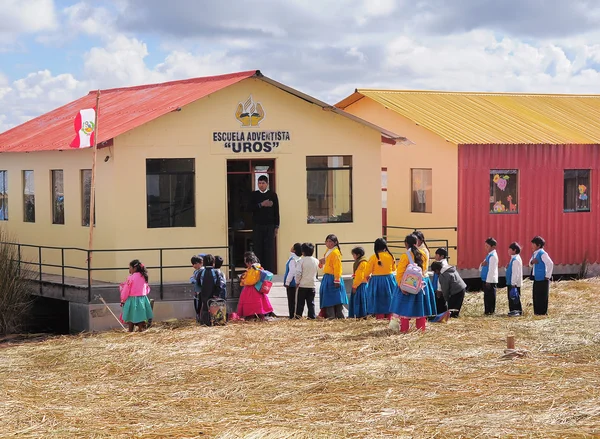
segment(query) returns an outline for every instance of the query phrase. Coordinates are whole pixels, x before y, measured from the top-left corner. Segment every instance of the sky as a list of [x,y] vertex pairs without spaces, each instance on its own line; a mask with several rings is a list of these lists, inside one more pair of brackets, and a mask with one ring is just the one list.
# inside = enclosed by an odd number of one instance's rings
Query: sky
[[84,95],[91,90],[136,85],[256,69],[271,78],[332,104],[349,95],[357,88],[419,89],[438,90],[600,94],[600,0],[344,0],[97,0],[93,1],[49,0],[0,0],[0,133]]

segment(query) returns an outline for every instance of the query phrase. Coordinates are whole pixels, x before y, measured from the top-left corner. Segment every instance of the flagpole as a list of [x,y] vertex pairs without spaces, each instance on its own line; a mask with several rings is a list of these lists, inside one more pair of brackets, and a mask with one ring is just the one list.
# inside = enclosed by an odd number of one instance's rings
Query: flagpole
[[93,248],[93,235],[95,219],[95,190],[96,168],[98,132],[98,119],[100,99],[100,91],[98,88],[96,99],[94,131],[93,153],[92,172],[91,180],[90,201],[90,220],[89,243],[88,247],[89,251],[89,259],[91,260]]

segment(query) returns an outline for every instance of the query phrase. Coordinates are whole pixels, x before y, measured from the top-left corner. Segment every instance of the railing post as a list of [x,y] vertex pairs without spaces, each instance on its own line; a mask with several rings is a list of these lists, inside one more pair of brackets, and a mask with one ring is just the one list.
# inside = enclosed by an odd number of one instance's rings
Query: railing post
[[62,296],[64,299],[65,295],[65,261],[64,248],[61,248],[61,265],[62,277],[61,281],[62,285]]
[[162,302],[163,298],[163,250],[162,247],[159,251],[159,268],[160,286],[160,290],[159,288],[160,294],[160,298]]
[[42,247],[40,246],[38,246],[38,252],[39,272],[39,285],[40,295],[43,295],[42,276]]
[[21,274],[21,244],[19,244],[17,245],[18,249],[18,271],[19,277]]
[[88,289],[88,303],[92,302],[91,301],[91,297],[92,293],[91,288],[92,283],[91,280],[91,251],[87,249],[87,279],[88,283],[87,287]]

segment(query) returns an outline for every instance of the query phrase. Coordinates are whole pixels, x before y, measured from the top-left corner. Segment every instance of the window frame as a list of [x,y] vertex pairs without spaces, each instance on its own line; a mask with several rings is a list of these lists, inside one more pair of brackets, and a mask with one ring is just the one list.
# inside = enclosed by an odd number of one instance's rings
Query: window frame
[[[59,225],[65,225],[65,216],[64,193],[64,170],[60,169],[56,169],[54,170],[50,170],[51,190],[51,204],[52,224]],[[62,222],[56,222],[57,207],[56,200],[57,195],[56,186],[56,182],[55,177],[59,172],[61,177],[62,183],[62,198],[63,196],[62,205]]]
[[[34,170],[22,170],[23,200],[23,223],[36,223],[35,195],[35,174]],[[33,208],[32,210],[33,214],[33,218],[28,220],[27,215],[27,198],[28,196],[32,197],[33,203]],[[29,195],[26,194],[27,188],[27,175],[31,175],[31,179],[33,180],[33,193]]]
[[9,217],[8,202],[8,170],[0,170],[0,179],[2,182],[2,186],[3,190],[0,194],[0,198],[1,202],[0,212],[4,212],[0,218],[0,221],[8,221]]
[[[489,169],[488,178],[488,211],[490,215],[502,215],[506,214],[513,215],[518,215],[520,212],[520,170],[513,168],[495,169]],[[504,211],[494,211],[491,200],[493,196],[491,191],[497,184],[493,181],[496,175],[501,175],[499,174],[510,175],[516,175],[516,197],[515,202],[516,210],[511,212],[510,207],[511,200],[507,209],[501,201],[501,203],[505,209]],[[512,194],[509,194],[512,198]],[[503,201],[509,201],[505,199]],[[496,201],[495,205],[499,201]]]
[[[176,157],[162,158],[146,158],[145,162],[146,188],[146,202],[147,206],[146,211],[146,229],[152,229],[195,228],[197,223],[197,207],[196,172],[196,159],[193,157]],[[148,176],[167,176],[172,177],[172,176],[182,175],[191,177],[192,189],[193,193],[191,198],[192,202],[192,206],[191,206],[193,213],[192,224],[186,225],[172,225],[174,216],[170,216],[169,221],[169,225],[151,225],[151,218],[150,214],[151,204],[149,198],[148,185],[149,183]],[[165,162],[170,161],[187,161],[191,163],[191,170],[176,171],[170,170],[154,172],[155,171],[149,172],[148,166],[156,161],[161,161]],[[160,178],[159,180],[159,193],[160,191]]]
[[[592,200],[591,196],[592,180],[592,169],[584,169],[578,168],[576,169],[570,168],[563,170],[563,213],[571,214],[572,213],[590,213],[592,210]],[[588,209],[578,209],[577,207],[573,210],[569,210],[565,208],[566,198],[566,174],[568,172],[587,172],[587,179],[588,183],[586,189],[587,193],[586,194],[588,202]],[[579,181],[580,176],[577,174],[575,186],[577,189],[580,184]]]
[[[410,205],[411,213],[433,214],[433,168],[410,168]],[[429,171],[430,176],[431,192],[431,199],[427,204],[427,196],[424,203],[415,203],[414,171]],[[425,204],[425,211],[415,210],[415,204]],[[430,206],[430,210],[428,212],[427,208],[428,204]],[[425,195],[427,192],[425,189]]]
[[[307,224],[329,224],[354,223],[353,180],[353,165],[354,159],[353,155],[309,155],[305,157],[306,167],[307,189],[306,188],[307,203],[306,218]],[[331,172],[339,171],[348,172],[349,192],[349,219],[347,219],[332,221],[331,218],[336,216],[329,212],[329,208],[328,206],[327,221],[317,220],[319,221],[311,220],[311,218],[316,218],[310,214],[309,208],[309,202],[308,183],[310,172]],[[342,166],[331,167],[328,165],[325,167],[313,166],[315,165],[309,166],[309,160],[315,158],[326,158],[328,162],[330,158],[340,158],[342,161]],[[343,165],[344,161],[349,158],[350,164],[346,166]]]

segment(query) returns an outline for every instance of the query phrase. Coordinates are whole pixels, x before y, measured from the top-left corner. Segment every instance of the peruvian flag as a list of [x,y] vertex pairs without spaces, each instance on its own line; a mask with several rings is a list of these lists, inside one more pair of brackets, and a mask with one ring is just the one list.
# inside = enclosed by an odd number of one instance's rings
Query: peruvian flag
[[74,121],[74,125],[76,136],[70,145],[73,148],[85,148],[93,146],[96,127],[95,126],[95,119],[96,113],[95,108],[80,110]]

